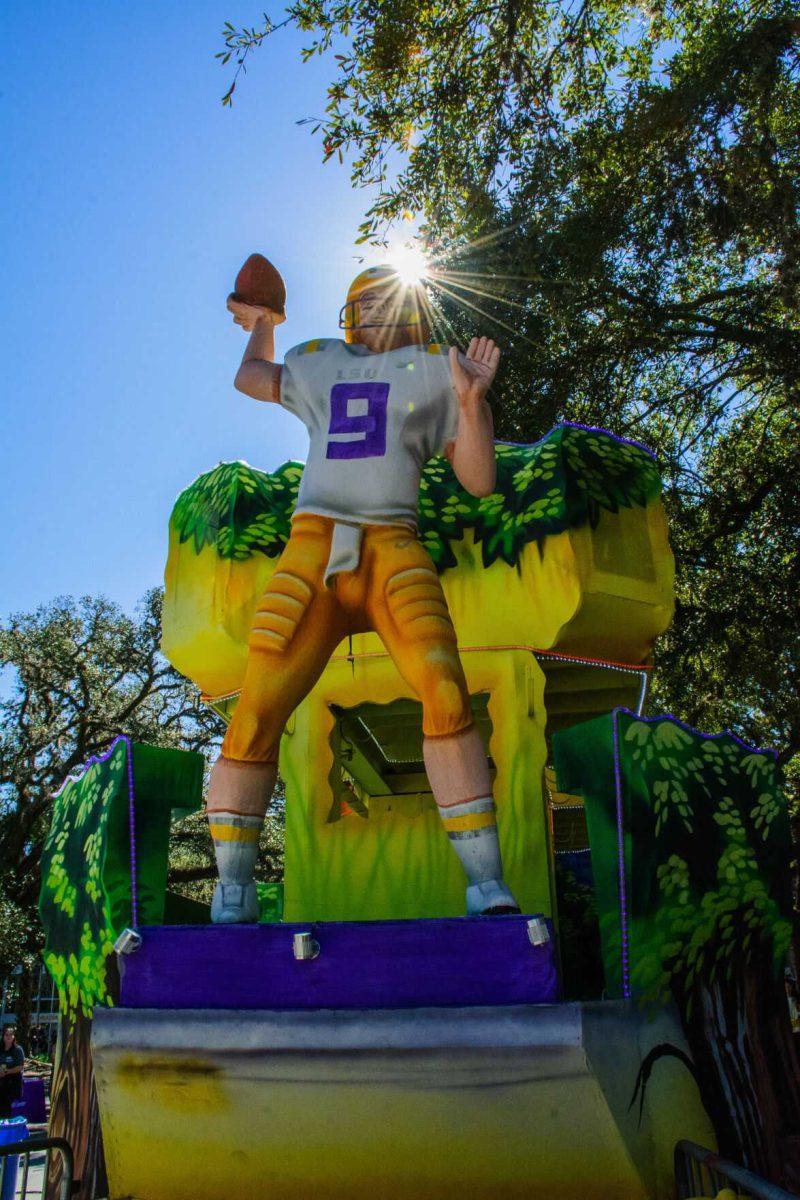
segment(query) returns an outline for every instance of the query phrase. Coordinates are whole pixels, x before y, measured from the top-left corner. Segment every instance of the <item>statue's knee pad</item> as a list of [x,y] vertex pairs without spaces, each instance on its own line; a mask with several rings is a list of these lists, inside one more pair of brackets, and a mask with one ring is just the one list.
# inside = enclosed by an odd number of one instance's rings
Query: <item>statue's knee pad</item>
[[456,636],[438,576],[431,566],[415,566],[398,571],[389,578],[386,587],[386,602],[395,624],[403,638],[411,642],[433,641],[438,644],[445,643],[456,646]]
[[272,577],[255,613],[249,641],[249,649],[261,652],[285,652],[289,647],[306,614],[314,595],[312,586],[298,575],[288,570],[279,570]]
[[426,736],[441,737],[457,733],[470,727],[473,721],[469,698],[460,670],[458,675],[447,673],[429,680],[422,691],[423,719],[423,731]]
[[222,744],[222,754],[228,759],[241,762],[266,765],[276,763],[281,736],[288,715],[273,704],[257,705],[243,703],[241,699],[234,713]]

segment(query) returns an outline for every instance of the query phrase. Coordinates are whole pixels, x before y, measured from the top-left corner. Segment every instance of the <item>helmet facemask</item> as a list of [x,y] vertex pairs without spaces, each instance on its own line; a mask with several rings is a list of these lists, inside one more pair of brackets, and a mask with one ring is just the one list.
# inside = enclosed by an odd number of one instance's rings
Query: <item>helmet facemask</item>
[[378,267],[362,272],[351,284],[346,301],[339,313],[339,327],[345,331],[345,341],[351,344],[364,342],[359,335],[362,329],[402,329],[408,332],[408,343],[419,344],[429,341],[430,332],[425,313],[427,298],[421,285],[404,285],[395,269],[387,267]]

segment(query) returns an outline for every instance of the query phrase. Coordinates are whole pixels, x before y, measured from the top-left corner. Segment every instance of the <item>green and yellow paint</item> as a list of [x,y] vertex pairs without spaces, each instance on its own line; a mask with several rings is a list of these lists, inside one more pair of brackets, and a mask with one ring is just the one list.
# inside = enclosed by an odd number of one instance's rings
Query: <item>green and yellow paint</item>
[[[462,1196],[468,1170],[474,1196],[524,1196],[535,1185],[555,1197],[667,1197],[672,1189],[669,1153],[677,1137],[712,1138],[695,1083],[677,1059],[661,1063],[648,1084],[641,1115],[629,1107],[638,1070],[660,1044],[687,1045],[667,1009],[647,1021],[623,1002],[560,1006],[555,1026],[532,1036],[529,1047],[436,1053],[422,1046],[417,1055],[335,1053],[323,1029],[313,1051],[259,1048],[256,1013],[248,1055],[234,1051],[249,1027],[247,1014],[211,1014],[216,1037],[181,1013],[146,1028],[147,1014],[99,1012],[95,1054],[113,1194],[148,1194],[156,1200],[186,1196],[186,1162],[202,1155],[204,1166],[191,1185],[198,1198],[228,1190],[251,1194],[256,1179],[283,1195],[383,1195]],[[655,638],[671,621],[673,573],[656,467],[647,451],[597,430],[564,425],[533,446],[498,446],[498,491],[482,500],[463,493],[444,459],[427,464],[420,494],[420,534],[442,577],[479,723],[491,757],[499,830],[510,881],[527,910],[552,913],[552,858],[542,781],[553,733],[636,699]],[[280,763],[287,790],[285,919],[302,921],[455,915],[462,912],[464,883],[422,775],[412,696],[376,636],[364,633],[343,644],[285,730]],[[252,614],[289,533],[302,468],[292,462],[269,474],[232,462],[205,474],[181,495],[172,514],[164,618],[164,650],[223,713],[230,712],[242,681]],[[77,821],[79,800],[73,796],[54,827],[45,919],[56,928],[67,912],[93,820]],[[105,955],[125,913],[112,902],[107,824],[93,944]],[[118,763],[89,806],[111,805],[111,822],[125,818],[124,776]],[[52,948],[81,974],[79,907],[68,931]],[[357,720],[369,735],[382,728],[385,772],[350,736]],[[108,997],[88,970],[85,990],[78,984],[74,1004],[106,1004]],[[502,1138],[490,1145],[485,1138],[487,1095]],[[613,930],[602,911],[605,956],[613,951]],[[663,802],[681,818],[680,804],[671,790]],[[63,833],[78,823],[67,858]]]
[[555,762],[560,788],[584,797],[607,987],[611,995],[628,995],[649,1009],[675,1003],[691,1055],[691,1065],[724,1156],[777,1180],[795,1152],[795,1130],[800,1129],[800,1086],[797,1081],[796,1054],[783,985],[783,970],[791,939],[793,915],[789,871],[792,850],[787,803],[775,754],[748,746],[732,734],[703,735],[670,716],[644,719],[622,709],[555,735]]
[[[113,951],[116,938],[128,926],[160,923],[164,920],[169,824],[174,812],[190,812],[200,807],[204,764],[201,755],[140,745],[120,735],[105,754],[90,761],[79,775],[67,779],[55,798],[51,826],[43,849],[40,913],[45,933],[44,961],[58,988],[60,1014],[59,1055],[52,1083],[49,1133],[67,1138],[75,1152],[75,1177],[81,1180],[80,1200],[108,1194],[90,1050],[92,1020],[96,1009],[114,1004],[117,975]],[[57,1195],[58,1175],[51,1174],[51,1186]]]
[[[541,779],[552,729],[620,703],[636,702],[655,638],[671,620],[673,575],[656,465],[647,450],[600,431],[565,424],[533,446],[497,445],[497,491],[482,500],[464,493],[445,459],[433,459],[422,474],[418,531],[442,578],[471,692],[487,711],[487,747],[494,763],[499,832],[510,881],[526,910],[552,913],[551,870]],[[292,716],[282,742],[280,764],[287,788],[286,919],[294,920],[458,915],[463,909],[463,879],[441,829],[427,784],[416,767],[399,783],[362,771],[360,782],[347,768],[338,715],[363,705],[396,709],[414,699],[375,634],[359,634],[340,646],[313,691]],[[242,683],[253,612],[288,536],[302,468],[290,462],[269,476],[242,463],[220,464],[180,495],[171,518],[162,643],[171,662],[196,682],[221,713],[229,716]],[[407,744],[398,748],[399,758],[419,762],[419,739],[409,724]],[[583,661],[586,657],[629,666],[628,672]],[[338,821],[339,815],[355,812],[367,819]]]

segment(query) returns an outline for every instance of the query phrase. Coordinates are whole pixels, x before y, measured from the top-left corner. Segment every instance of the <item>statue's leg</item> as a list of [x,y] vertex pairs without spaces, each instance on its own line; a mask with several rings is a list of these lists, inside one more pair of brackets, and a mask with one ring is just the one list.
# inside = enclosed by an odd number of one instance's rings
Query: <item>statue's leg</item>
[[276,778],[280,738],[288,718],[316,682],[334,650],[347,632],[346,620],[333,593],[322,582],[330,545],[332,523],[324,518],[296,517],[290,538],[255,613],[243,688],[211,776],[207,808],[220,879],[212,903],[212,920],[222,923],[257,920],[258,908],[254,876],[261,830]]
[[429,555],[415,537],[399,532],[374,531],[367,544],[371,572],[369,617],[403,677],[420,698],[423,706],[424,759],[428,776],[445,830],[468,878],[467,911],[470,915],[520,911],[504,880],[493,797],[486,755],[472,716],[465,677],[458,652],[456,636],[439,579]]
[[212,770],[207,805],[209,828],[213,842],[219,878],[212,901],[212,920],[216,923],[256,921],[258,916],[258,902],[254,876],[264,815],[273,791],[277,772],[277,763],[250,763],[231,760],[220,755]]

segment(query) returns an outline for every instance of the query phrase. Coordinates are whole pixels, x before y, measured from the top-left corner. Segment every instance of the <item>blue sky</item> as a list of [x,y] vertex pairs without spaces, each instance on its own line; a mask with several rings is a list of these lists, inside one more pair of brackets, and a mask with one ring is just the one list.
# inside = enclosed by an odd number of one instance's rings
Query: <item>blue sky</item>
[[253,249],[269,254],[287,279],[289,319],[279,331],[278,353],[307,337],[333,334],[347,284],[359,268],[353,238],[368,197],[351,191],[346,168],[321,162],[320,144],[294,122],[321,111],[331,62],[299,62],[304,36],[285,30],[255,56],[230,111],[218,103],[232,76],[215,61],[223,22],[257,24],[264,4],[230,0],[106,1],[5,6],[0,22],[4,61],[0,86],[0,169],[4,181],[0,241],[3,268],[0,301],[3,557],[0,579],[0,618],[64,594],[104,593],[130,610],[141,593],[162,579],[168,518],[175,497],[192,479],[221,460],[243,458],[264,470],[305,454],[306,432],[293,416],[235,393],[232,382],[245,340],[223,307],[237,269]]

